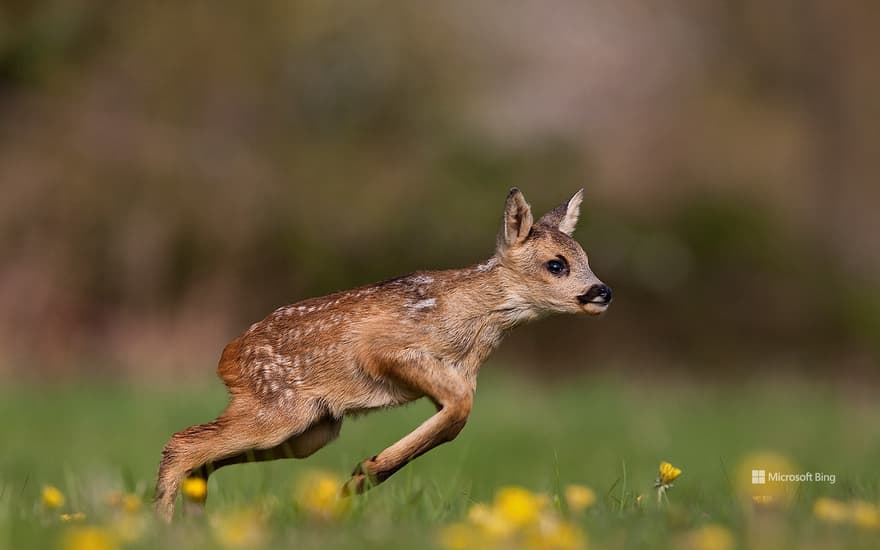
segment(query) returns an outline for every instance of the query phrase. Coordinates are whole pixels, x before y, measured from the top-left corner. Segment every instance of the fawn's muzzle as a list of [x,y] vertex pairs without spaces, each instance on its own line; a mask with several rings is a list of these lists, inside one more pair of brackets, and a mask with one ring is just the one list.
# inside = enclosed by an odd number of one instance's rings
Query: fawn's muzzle
[[577,297],[579,302],[582,304],[586,304],[590,303],[598,305],[607,305],[611,303],[612,299],[612,291],[606,284],[595,284],[586,293]]

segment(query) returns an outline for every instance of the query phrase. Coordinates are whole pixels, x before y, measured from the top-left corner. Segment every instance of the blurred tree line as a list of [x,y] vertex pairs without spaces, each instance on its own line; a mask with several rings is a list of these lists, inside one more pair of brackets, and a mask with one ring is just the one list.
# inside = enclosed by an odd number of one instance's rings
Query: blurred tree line
[[880,232],[877,215],[880,167],[880,75],[874,67],[880,48],[876,2],[686,2],[632,1],[413,4],[401,2],[128,3],[6,0],[0,11],[0,371],[40,373],[60,369],[206,369],[228,338],[281,304],[419,269],[463,266],[491,255],[506,189],[520,185],[536,210],[544,211],[585,186],[587,197],[578,236],[596,272],[615,289],[616,303],[603,321],[556,319],[524,329],[503,348],[507,358],[542,369],[657,362],[728,372],[779,366],[871,372],[880,356]]

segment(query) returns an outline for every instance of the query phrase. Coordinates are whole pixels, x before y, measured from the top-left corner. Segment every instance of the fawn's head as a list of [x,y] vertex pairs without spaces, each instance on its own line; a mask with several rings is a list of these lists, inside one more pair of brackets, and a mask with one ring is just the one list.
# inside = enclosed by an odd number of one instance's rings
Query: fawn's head
[[599,280],[590,268],[587,256],[580,244],[571,237],[578,219],[583,189],[534,223],[529,204],[518,189],[513,188],[507,197],[502,228],[499,235],[497,253],[508,293],[538,311],[548,313],[588,313],[594,315],[604,313],[611,301],[611,289]]

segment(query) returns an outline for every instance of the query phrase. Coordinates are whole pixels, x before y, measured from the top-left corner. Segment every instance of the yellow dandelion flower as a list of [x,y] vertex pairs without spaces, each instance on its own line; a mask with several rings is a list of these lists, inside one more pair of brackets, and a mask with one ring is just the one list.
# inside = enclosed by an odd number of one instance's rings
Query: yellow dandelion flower
[[662,461],[659,466],[659,471],[657,479],[655,481],[655,488],[657,488],[657,495],[658,505],[662,502],[666,495],[666,491],[674,486],[672,482],[680,476],[682,472],[682,470],[665,461]]
[[477,503],[470,507],[468,514],[468,520],[471,524],[479,529],[483,535],[492,540],[496,540],[508,537],[515,530],[516,526],[503,517],[497,510],[483,503]]
[[82,521],[86,519],[85,513],[81,512],[76,512],[74,513],[67,513],[59,515],[61,522],[67,522]]
[[468,509],[468,520],[472,523],[476,525],[484,523],[492,517],[494,511],[489,506],[484,503],[475,503]]
[[205,479],[198,477],[189,477],[184,480],[181,485],[181,491],[186,498],[195,502],[201,502],[205,500],[207,495],[207,483]]
[[822,520],[833,523],[844,523],[848,518],[849,514],[849,510],[846,504],[838,500],[826,497],[821,497],[816,500],[814,504],[813,511],[814,516]]
[[[439,542],[447,550],[468,550],[476,548],[498,549],[509,548],[536,550],[579,550],[585,547],[585,535],[576,525],[561,518],[556,508],[552,507],[548,495],[541,493],[533,493],[521,487],[509,486],[498,490],[491,505],[476,503],[469,508],[466,522],[454,523],[445,527],[440,533]],[[571,507],[583,509],[593,503],[595,495],[590,489],[582,486],[569,486]]]
[[112,533],[103,528],[95,527],[78,527],[68,531],[63,537],[61,547],[65,550],[116,550],[119,546],[118,542]]
[[142,504],[140,497],[134,494],[125,494],[122,498],[121,502],[121,506],[124,511],[129,514],[133,514],[138,512],[141,508]]
[[545,521],[541,528],[531,532],[526,542],[528,550],[579,550],[585,547],[585,537],[582,531],[576,526],[569,522],[563,521],[557,521],[556,518],[549,518],[549,521]]
[[56,509],[62,507],[65,502],[65,496],[60,490],[55,487],[50,485],[43,486],[42,495],[42,502],[44,507],[48,509]]
[[476,527],[463,523],[454,523],[447,526],[440,532],[439,541],[441,546],[448,550],[471,550],[486,547],[485,541]]
[[501,488],[495,495],[494,508],[503,519],[515,526],[519,527],[535,523],[538,519],[541,511],[547,499],[520,487],[511,486]]
[[875,505],[871,503],[863,501],[853,501],[850,506],[850,521],[855,525],[859,527],[873,529],[880,528],[880,509]]
[[729,530],[722,526],[714,524],[709,524],[694,530],[687,537],[685,547],[692,550],[732,550],[735,546],[735,539]]
[[664,461],[660,463],[658,478],[656,482],[658,486],[671,486],[672,482],[680,476],[682,472],[681,469],[674,466],[668,462]]
[[591,488],[581,485],[567,485],[564,490],[564,495],[569,509],[573,512],[578,513],[594,505],[596,501],[596,494]]
[[321,519],[336,519],[346,512],[350,504],[350,499],[342,498],[340,494],[341,480],[332,474],[324,472],[312,472],[302,479],[297,498],[298,504],[312,516]]
[[216,538],[221,545],[230,548],[251,548],[262,545],[266,537],[263,518],[253,510],[246,509],[220,516],[214,516],[211,521]]

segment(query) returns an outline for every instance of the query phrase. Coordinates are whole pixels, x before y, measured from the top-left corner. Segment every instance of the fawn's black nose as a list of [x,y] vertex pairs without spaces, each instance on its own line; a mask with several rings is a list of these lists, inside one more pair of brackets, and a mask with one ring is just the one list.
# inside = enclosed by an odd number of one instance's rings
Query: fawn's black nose
[[595,284],[585,294],[578,296],[578,301],[582,304],[592,303],[596,304],[605,305],[609,304],[612,300],[612,291],[606,284]]

